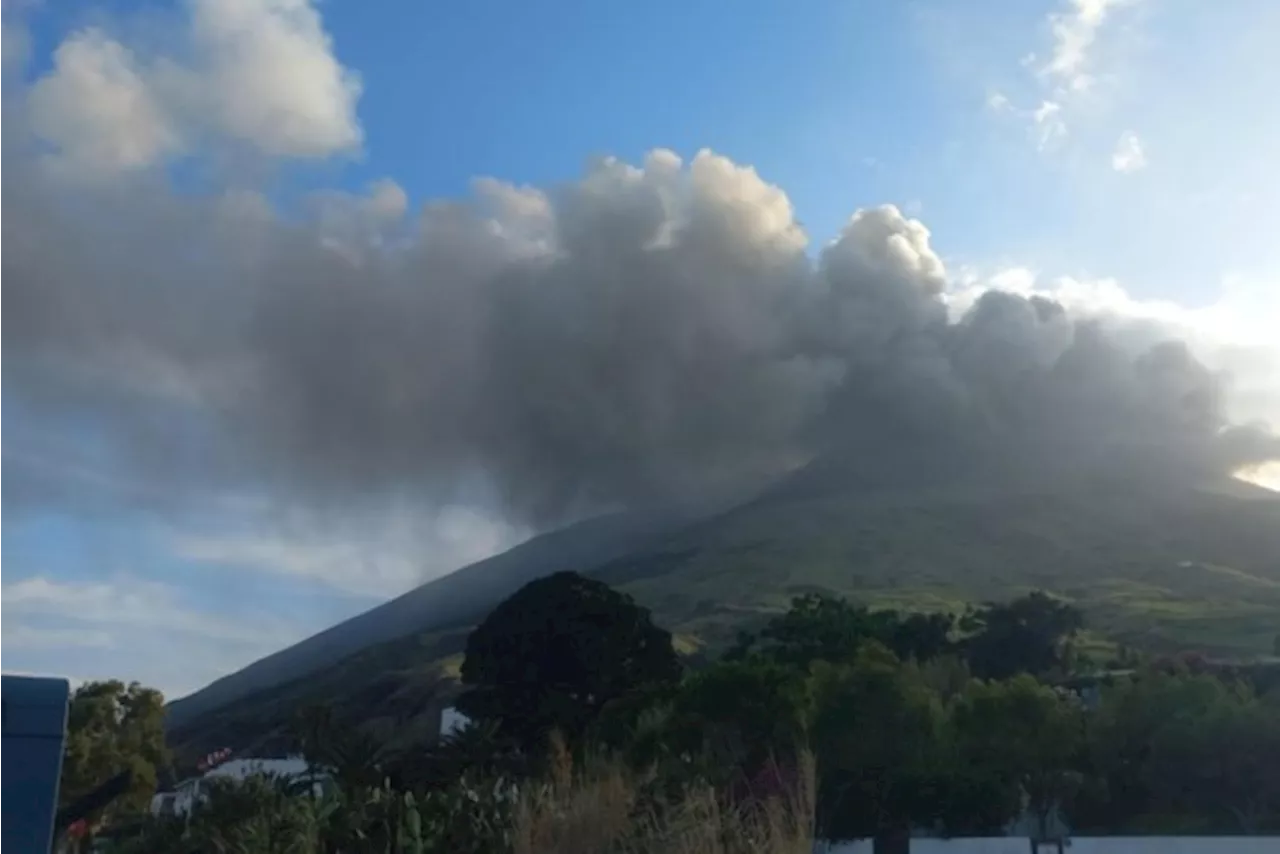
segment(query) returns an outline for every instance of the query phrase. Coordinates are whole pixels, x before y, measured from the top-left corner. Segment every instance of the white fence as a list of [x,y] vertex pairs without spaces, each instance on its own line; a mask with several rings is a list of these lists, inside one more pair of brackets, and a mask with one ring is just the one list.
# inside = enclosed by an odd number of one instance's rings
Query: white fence
[[[1280,837],[1072,837],[1063,844],[1063,854],[1280,854]],[[994,837],[990,838],[960,838],[950,839],[914,838],[910,840],[910,854],[1035,854],[1029,840],[1023,837]],[[874,854],[871,840],[859,840],[851,842],[815,846],[817,854]],[[1039,849],[1056,853],[1056,846]]]

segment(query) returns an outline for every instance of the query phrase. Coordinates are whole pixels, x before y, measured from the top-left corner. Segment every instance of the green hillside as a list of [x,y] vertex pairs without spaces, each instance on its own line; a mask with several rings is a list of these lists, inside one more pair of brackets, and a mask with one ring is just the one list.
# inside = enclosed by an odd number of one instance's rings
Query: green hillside
[[[1271,653],[1280,627],[1280,495],[1232,481],[1185,489],[1160,479],[1120,477],[1054,481],[1053,487],[983,482],[905,489],[834,488],[806,474],[730,511],[656,537],[631,553],[596,567],[594,575],[632,594],[674,633],[686,655],[713,653],[740,630],[781,609],[797,594],[821,588],[876,606],[926,610],[957,610],[970,603],[1043,588],[1081,606],[1092,636],[1154,652],[1191,648],[1217,655],[1240,657]],[[423,625],[421,631],[367,648],[310,674],[253,694],[182,724],[171,736],[178,748],[194,751],[226,745],[267,749],[278,745],[296,708],[323,701],[400,741],[430,733],[439,708],[449,697],[468,630],[457,625]]]
[[819,587],[876,605],[934,610],[1035,589],[1050,590],[1081,605],[1094,628],[1128,644],[1150,649],[1197,647],[1212,653],[1235,655],[1270,652],[1280,625],[1280,496],[1247,486],[1166,491],[1150,483],[1093,482],[1052,490],[980,489],[824,494],[779,500],[772,495],[677,533],[656,548],[602,566],[597,576],[632,593],[675,630],[707,635],[718,621],[735,622],[744,611],[781,608],[796,593]]

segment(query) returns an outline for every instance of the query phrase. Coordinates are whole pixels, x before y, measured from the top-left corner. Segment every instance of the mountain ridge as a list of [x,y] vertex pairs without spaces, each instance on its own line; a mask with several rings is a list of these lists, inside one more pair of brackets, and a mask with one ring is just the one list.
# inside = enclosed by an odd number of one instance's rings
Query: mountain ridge
[[[653,533],[678,524],[682,517],[678,514],[648,516],[636,514],[610,514],[589,519],[535,537],[498,554],[455,570],[268,656],[168,704],[167,717],[170,726],[181,726],[192,718],[265,688],[298,678],[360,650],[419,630],[425,622],[446,629],[455,621],[463,625],[497,603],[514,588],[540,575],[564,568],[585,570],[636,544]],[[491,596],[484,587],[496,583],[502,588]],[[478,576],[485,576],[480,586],[469,583]]]

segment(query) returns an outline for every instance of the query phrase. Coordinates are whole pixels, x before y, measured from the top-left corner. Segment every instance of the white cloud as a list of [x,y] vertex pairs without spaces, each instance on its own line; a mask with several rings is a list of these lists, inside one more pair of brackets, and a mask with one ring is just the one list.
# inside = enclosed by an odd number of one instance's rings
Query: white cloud
[[1035,108],[1021,109],[1003,94],[997,93],[988,97],[987,107],[990,112],[1004,116],[1011,116],[1027,127],[1029,136],[1038,151],[1044,152],[1056,147],[1067,134],[1067,125],[1064,119],[1062,103],[1049,99],[1042,100]]
[[1241,473],[1240,477],[1255,484],[1275,491],[1280,492],[1280,463],[1268,463]]
[[408,210],[408,197],[404,190],[395,181],[388,179],[380,179],[369,186],[369,193],[365,201],[366,209],[370,217],[378,221],[397,220],[405,216]]
[[111,648],[115,644],[110,633],[102,630],[39,627],[11,619],[3,623],[3,643],[11,649],[29,649]]
[[319,15],[308,0],[189,0],[183,29],[166,42],[174,47],[171,54],[133,48],[92,27],[72,34],[55,51],[53,68],[33,84],[28,99],[31,131],[54,150],[55,165],[82,176],[98,177],[150,167],[195,150],[200,143],[228,141],[272,157],[319,158],[359,149],[363,136],[355,111],[361,88],[358,76],[339,64]]
[[2,603],[6,618],[51,617],[76,623],[92,625],[108,631],[113,627],[149,628],[196,636],[213,641],[267,646],[284,643],[297,637],[296,633],[274,621],[257,619],[240,621],[193,609],[185,605],[172,586],[144,580],[124,577],[108,582],[60,581],[41,576],[34,576],[3,585]]
[[[162,690],[169,697],[179,696],[297,641],[349,612],[316,606],[305,587],[291,586],[297,596],[283,599],[276,592],[260,606],[248,585],[242,604],[228,608],[220,599],[219,610],[199,605],[195,590],[129,576],[79,581],[38,575],[4,583],[1,593],[6,672],[16,669],[49,675],[72,673],[79,679],[134,679]],[[423,526],[408,511],[395,516],[387,530],[318,533],[313,523],[269,533],[258,531],[218,537],[176,536],[164,543],[174,556],[194,564],[210,564],[316,582],[340,591],[381,598],[402,592],[429,575],[438,575],[502,550],[524,536],[514,528],[464,507],[449,507]],[[301,624],[280,616],[282,609],[305,621]]]
[[316,582],[342,592],[378,598],[397,595],[428,578],[438,576],[505,550],[526,537],[527,533],[501,520],[462,506],[447,506],[424,524],[418,511],[391,512],[384,523],[365,529],[319,534],[310,520],[298,526],[285,524],[271,530],[242,531],[216,535],[174,534],[169,545],[172,554],[182,560],[296,577]]
[[91,175],[144,168],[180,151],[184,145],[178,128],[148,80],[134,53],[95,28],[73,34],[55,50],[53,70],[33,85],[28,102],[32,131],[59,150],[59,164],[78,173]]
[[1123,173],[1130,173],[1143,169],[1147,164],[1145,154],[1140,140],[1134,132],[1125,132],[1119,139],[1111,158],[1111,163],[1113,170]]
[[363,138],[354,110],[362,88],[358,77],[340,64],[332,51],[332,42],[310,0],[193,0],[191,8],[192,38],[196,47],[200,89],[194,96],[212,110],[219,128],[232,137],[251,143],[269,155],[289,157],[321,157],[358,148]]
[[1038,150],[1047,151],[1055,147],[1074,123],[1086,98],[1097,99],[1093,92],[1095,57],[1099,37],[1113,12],[1134,0],[1066,0],[1065,7],[1048,15],[1048,25],[1052,41],[1048,59],[1041,63],[1035,52],[1024,56],[1020,62],[1020,75],[1026,75],[1040,103],[1034,109],[1019,109],[1003,93],[988,96],[987,106],[992,112],[1012,114],[1021,118],[1030,127],[1030,135]]
[[1034,125],[1033,134],[1038,149],[1042,151],[1050,147],[1066,135],[1067,130],[1065,122],[1062,117],[1062,108],[1058,102],[1046,100],[1031,113]]
[[[1074,316],[1108,318],[1118,322],[1151,320],[1166,334],[1180,336],[1206,365],[1229,375],[1228,413],[1235,422],[1263,422],[1280,431],[1280,390],[1275,379],[1280,373],[1280,341],[1274,333],[1280,326],[1280,290],[1273,281],[1234,276],[1225,278],[1216,297],[1202,306],[1190,307],[1166,300],[1136,298],[1113,278],[1044,277],[1028,267],[1007,266],[989,275],[967,274],[946,295],[952,317],[961,316],[986,289],[1004,290],[1025,296],[1040,295],[1058,302]],[[1266,468],[1261,477],[1273,477],[1280,469]]]
[[354,543],[318,543],[310,538],[303,540],[265,535],[234,534],[225,536],[178,536],[172,543],[173,554],[180,559],[196,563],[243,568],[313,580],[348,592],[376,596],[402,592],[418,576],[412,560],[400,554],[391,554],[375,550],[372,554]]
[[[400,185],[389,179],[380,179],[369,184],[363,194],[329,190],[315,192],[308,198],[308,205],[314,213],[321,235],[321,242],[354,264],[360,264],[370,248],[385,245],[393,234],[404,225],[405,216],[408,212],[408,196]],[[262,213],[264,225],[270,226],[272,212],[267,208]]]
[[981,275],[971,271],[962,277],[947,295],[952,314],[962,313],[987,289],[998,289],[1026,296],[1038,295],[1051,298],[1076,315],[1103,314],[1118,317],[1158,321],[1176,332],[1194,333],[1196,338],[1211,339],[1223,345],[1280,347],[1273,330],[1280,324],[1280,292],[1268,282],[1229,276],[1222,282],[1217,298],[1199,307],[1188,307],[1169,300],[1141,299],[1133,296],[1114,278],[1047,277],[1026,266],[1006,266],[988,275]]
[[1061,85],[1072,91],[1082,91],[1090,86],[1092,79],[1088,72],[1090,53],[1099,31],[1111,10],[1123,4],[1127,0],[1070,0],[1068,11],[1050,14],[1050,24],[1053,36],[1053,51],[1043,71]]
[[309,631],[286,623],[273,614],[245,611],[235,615],[218,615],[190,606],[174,587],[131,577],[118,577],[106,582],[62,581],[41,575],[3,584],[3,637],[6,673],[20,671],[45,675],[65,675],[75,683],[93,679],[135,680],[163,691],[167,697],[180,696],[301,638]]

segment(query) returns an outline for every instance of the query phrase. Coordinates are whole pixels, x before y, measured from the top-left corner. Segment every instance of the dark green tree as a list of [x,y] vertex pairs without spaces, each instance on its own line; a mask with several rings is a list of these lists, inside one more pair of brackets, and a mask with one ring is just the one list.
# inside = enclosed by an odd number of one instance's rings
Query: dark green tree
[[457,708],[472,719],[495,721],[501,732],[528,747],[539,743],[553,729],[572,739],[578,738],[608,703],[635,691],[679,681],[682,669],[667,631],[654,625],[650,613],[627,596],[602,583],[571,572],[562,572],[530,582],[502,603],[469,635],[461,676],[469,690],[458,699]]
[[917,671],[901,667],[895,656],[881,644],[867,643],[850,665],[817,665],[813,675],[813,721],[809,732],[818,772],[817,823],[826,839],[876,838],[901,843],[913,824],[931,824],[937,812],[932,783],[936,778],[935,758],[944,715],[936,696],[919,680]]
[[1223,680],[1211,674],[1152,668],[1104,693],[1100,709],[1089,719],[1089,783],[1071,814],[1075,824],[1092,832],[1260,833],[1280,830],[1280,708],[1257,697],[1247,682]]
[[[1185,740],[1177,746],[1177,758],[1182,761],[1189,757],[1195,761],[1198,773],[1180,779],[1181,790],[1193,794],[1196,811],[1214,817],[1213,829],[1248,835],[1280,831],[1280,710],[1263,703],[1242,686],[1234,686],[1222,694],[1193,729],[1185,732]],[[1161,764],[1157,755],[1156,772],[1157,792],[1164,796],[1171,787],[1168,776],[1160,774]],[[1161,744],[1161,751],[1165,752],[1175,745]]]
[[740,658],[753,654],[763,655],[790,666],[806,668],[814,661],[849,662],[855,658],[860,647],[867,641],[875,641],[887,647],[902,659],[930,660],[947,652],[952,646],[950,638],[954,620],[949,614],[912,614],[905,617],[892,610],[873,611],[842,598],[823,593],[811,593],[793,599],[788,612],[770,621],[758,635],[744,634],[730,654],[730,658]]
[[528,776],[527,757],[521,754],[513,740],[500,734],[496,721],[473,721],[422,749],[404,751],[389,762],[389,777],[396,787],[436,791],[446,789],[462,780],[516,779]]
[[1181,795],[1170,800],[1155,775],[1165,774],[1174,782],[1196,772],[1188,756],[1181,767],[1174,761],[1181,749],[1187,728],[1194,728],[1221,696],[1225,686],[1211,676],[1169,672],[1150,667],[1133,680],[1124,681],[1105,691],[1100,708],[1089,717],[1086,784],[1071,809],[1072,825],[1093,834],[1156,831],[1196,831],[1204,817],[1191,814],[1191,803]]
[[1039,676],[1066,669],[1070,644],[1083,624],[1082,612],[1067,603],[1038,591],[1007,603],[989,603],[961,619],[961,628],[969,634],[964,645],[971,670],[976,677],[987,679],[1005,679],[1022,672]]
[[806,680],[804,672],[766,659],[753,659],[719,663],[690,676],[672,703],[667,736],[670,748],[674,753],[699,756],[706,761],[709,774],[726,779],[735,775],[756,773],[769,759],[793,759],[806,739],[809,711]]
[[900,618],[885,640],[890,649],[900,658],[926,662],[932,661],[952,651],[954,646],[951,636],[956,622],[953,614],[943,613],[926,614],[916,613]]
[[369,733],[339,720],[330,706],[312,705],[300,710],[295,721],[296,740],[304,757],[309,765],[330,775],[336,785],[344,791],[349,792],[381,785],[390,771],[390,756],[386,746]]
[[1005,682],[973,682],[951,708],[950,721],[959,766],[969,770],[975,780],[1002,781],[1005,789],[994,801],[1013,810],[1005,820],[1014,818],[1024,803],[1038,821],[1040,834],[1048,834],[1050,817],[1073,797],[1081,781],[1080,768],[1085,733],[1083,711],[1076,702],[1025,674]]
[[937,757],[938,764],[925,782],[925,797],[930,799],[934,809],[930,824],[947,837],[976,837],[1003,836],[1009,821],[1019,814],[1022,804],[1020,792],[1005,779],[987,769],[969,766],[953,753],[944,752]]

